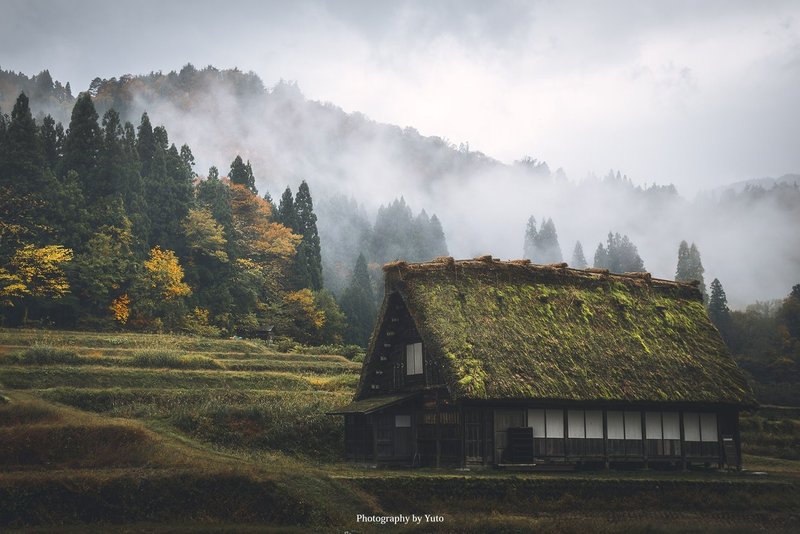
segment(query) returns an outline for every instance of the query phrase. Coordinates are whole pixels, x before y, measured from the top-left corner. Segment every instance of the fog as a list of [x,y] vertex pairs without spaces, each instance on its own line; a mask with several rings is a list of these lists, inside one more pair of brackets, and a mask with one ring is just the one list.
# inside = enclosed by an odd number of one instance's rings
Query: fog
[[[568,262],[576,239],[582,242],[588,262],[609,231],[627,234],[638,247],[647,269],[660,277],[673,278],[679,241],[696,242],[706,269],[706,282],[719,277],[733,306],[785,296],[800,279],[800,206],[777,205],[774,197],[724,201],[720,188],[733,182],[800,172],[800,98],[800,5],[795,2],[518,2],[394,2],[258,2],[144,3],[136,8],[108,2],[41,2],[3,1],[0,25],[0,67],[34,73],[47,67],[56,79],[72,82],[73,92],[87,88],[92,79],[176,69],[188,62],[255,71],[269,88],[244,92],[216,82],[184,99],[163,99],[151,88],[132,89],[127,118],[136,121],[145,108],[154,123],[166,125],[172,141],[191,145],[200,175],[213,163],[224,173],[237,152],[252,162],[259,190],[278,198],[284,187],[307,179],[318,207],[324,248],[346,241],[347,225],[338,225],[325,201],[338,195],[354,199],[369,219],[379,207],[402,195],[415,211],[423,209],[440,217],[452,256],[467,257],[488,253],[501,258],[520,258],[526,218],[553,217],[564,257]],[[675,184],[679,195],[643,193],[636,186]],[[629,176],[633,186],[599,182],[611,168]],[[552,172],[513,163],[527,156],[546,161]]]

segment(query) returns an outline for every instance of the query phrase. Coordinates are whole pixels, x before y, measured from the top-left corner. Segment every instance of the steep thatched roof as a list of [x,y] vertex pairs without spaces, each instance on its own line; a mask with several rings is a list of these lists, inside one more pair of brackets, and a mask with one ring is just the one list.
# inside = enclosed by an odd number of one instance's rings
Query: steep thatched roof
[[400,262],[384,265],[388,293],[398,292],[408,308],[435,364],[440,367],[452,397],[472,399],[534,399],[704,402],[746,405],[755,403],[751,391],[708,317],[696,285],[653,279],[646,273],[615,275],[601,270],[571,270],[564,264],[543,266],[524,261],[501,262],[488,257],[465,261],[441,258],[429,263],[411,264]]

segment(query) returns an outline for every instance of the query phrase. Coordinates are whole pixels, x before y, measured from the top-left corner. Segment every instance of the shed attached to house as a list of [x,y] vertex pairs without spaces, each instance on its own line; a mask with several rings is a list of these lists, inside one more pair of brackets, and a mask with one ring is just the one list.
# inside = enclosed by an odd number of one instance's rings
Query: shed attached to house
[[524,261],[503,262],[486,257],[458,262],[449,257],[418,265],[398,262],[385,265],[385,296],[364,363],[354,402],[334,413],[344,416],[346,457],[352,461],[385,464],[441,466],[575,464],[615,465],[623,463],[684,465],[695,463],[740,466],[739,410],[756,405],[751,391],[708,316],[696,285],[653,279],[646,272],[617,275],[603,271],[569,269],[566,264],[543,266]]

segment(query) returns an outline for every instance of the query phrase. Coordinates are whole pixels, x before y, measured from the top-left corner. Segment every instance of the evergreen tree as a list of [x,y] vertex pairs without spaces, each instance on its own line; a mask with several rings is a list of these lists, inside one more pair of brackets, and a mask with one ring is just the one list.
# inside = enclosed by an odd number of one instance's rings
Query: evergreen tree
[[433,214],[430,219],[428,234],[428,256],[432,258],[440,256],[446,256],[449,254],[445,236],[441,223],[436,214]]
[[294,204],[294,198],[291,189],[287,186],[280,200],[275,219],[279,223],[297,232],[298,228],[297,214]]
[[55,120],[48,114],[43,120],[40,132],[42,142],[44,158],[46,167],[54,174],[57,172],[57,167],[62,153],[64,137],[63,127],[60,123],[56,125]]
[[142,115],[140,124],[138,128],[137,150],[141,165],[141,172],[142,176],[147,177],[151,175],[151,167],[152,161],[155,155],[156,145],[152,127],[148,115],[145,111]]
[[528,221],[525,235],[524,246],[524,258],[541,264],[556,263],[562,262],[563,258],[560,247],[555,226],[551,218],[545,219],[537,232],[536,227],[536,223],[535,219],[532,215]]
[[689,266],[689,244],[683,239],[679,245],[678,254],[678,258],[675,277],[675,281],[687,281],[691,280],[691,276]]
[[345,342],[359,345],[364,347],[368,344],[372,331],[376,315],[376,307],[365,257],[361,253],[356,262],[350,284],[342,296],[340,306],[346,317],[348,322],[345,332]]
[[400,259],[411,261],[417,260],[414,242],[414,220],[411,210],[406,203],[403,197],[386,206],[381,206],[378,211],[370,245],[370,258],[380,264],[390,261]]
[[218,170],[216,166],[212,166],[209,168],[207,180],[218,180],[219,178],[219,174]]
[[707,298],[703,275],[704,271],[699,251],[693,242],[690,247],[685,240],[680,243],[678,253],[678,260],[675,279],[677,281],[695,281],[699,282],[699,289],[704,298]]
[[0,224],[0,259],[6,258],[21,245],[30,243],[43,244],[51,238],[56,230],[53,226],[53,213],[58,207],[51,200],[54,193],[56,184],[52,174],[46,169],[39,132],[30,111],[28,99],[23,92],[17,99],[0,148]]
[[783,302],[778,312],[778,318],[784,327],[789,339],[785,341],[786,348],[791,348],[792,344],[800,349],[800,283],[793,286],[790,294]]
[[535,260],[540,263],[548,264],[553,263],[561,263],[563,259],[555,226],[551,218],[547,218],[542,224],[537,236],[536,245]]
[[298,248],[295,262],[298,279],[298,288],[306,287],[316,291],[322,289],[322,268],[320,242],[317,227],[317,217],[313,211],[313,203],[307,182],[302,181],[294,200],[294,207],[297,219],[297,227],[293,229],[302,236],[302,240]]
[[644,264],[638,253],[636,246],[631,242],[627,236],[609,232],[606,247],[600,244],[595,254],[594,263],[594,268],[605,268],[614,273],[637,272],[644,272]]
[[36,125],[31,113],[27,96],[22,92],[16,101],[6,133],[3,145],[3,157],[0,161],[0,186],[13,186],[14,195],[22,195],[40,191],[45,184],[41,184],[44,161],[40,142]]
[[232,183],[242,185],[249,189],[253,194],[257,194],[257,190],[255,184],[255,178],[252,171],[251,165],[249,159],[245,165],[242,159],[238,154],[230,166],[229,178]]
[[699,283],[698,287],[705,301],[707,299],[706,288],[704,281],[704,267],[703,267],[699,251],[694,243],[692,243],[689,250],[689,264],[691,275],[693,280],[697,280]]
[[576,241],[572,257],[571,267],[578,269],[585,269],[587,266],[587,262],[583,250],[582,245],[580,241]]
[[79,95],[73,108],[69,127],[64,142],[64,153],[61,164],[61,177],[65,176],[70,171],[76,171],[87,200],[91,201],[101,196],[101,192],[105,189],[101,183],[97,168],[103,141],[98,123],[98,116],[91,98],[89,94],[84,92]]
[[524,239],[523,252],[523,259],[534,260],[537,238],[536,219],[531,215],[528,220]]
[[602,243],[599,243],[594,256],[593,263],[593,268],[608,269],[609,263],[608,252]]
[[99,158],[99,177],[96,188],[91,196],[92,199],[102,199],[112,194],[121,198],[125,197],[126,190],[131,179],[129,172],[137,170],[132,162],[127,161],[123,140],[123,132],[118,113],[111,108],[104,115],[102,121],[102,146]]
[[711,291],[708,304],[708,311],[709,317],[727,341],[730,335],[731,318],[729,309],[727,304],[727,300],[725,292],[719,280],[715,278],[712,282],[710,287]]
[[232,210],[231,205],[231,190],[227,185],[218,179],[218,173],[215,166],[210,168],[208,179],[200,182],[197,186],[197,203],[201,206],[205,207],[209,209],[213,217],[224,228],[224,236],[227,242],[227,251],[229,256],[238,257],[239,255],[236,250],[236,244]]

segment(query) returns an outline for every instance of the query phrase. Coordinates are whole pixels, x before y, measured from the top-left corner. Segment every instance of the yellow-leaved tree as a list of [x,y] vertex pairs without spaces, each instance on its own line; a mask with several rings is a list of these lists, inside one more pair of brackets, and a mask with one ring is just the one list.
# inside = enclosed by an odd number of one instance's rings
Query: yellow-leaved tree
[[7,267],[0,267],[0,298],[4,303],[14,305],[22,303],[24,309],[23,314],[23,323],[27,322],[29,299],[34,298],[46,298],[57,299],[69,293],[70,287],[63,268],[65,264],[72,260],[73,254],[72,250],[59,245],[51,245],[40,247],[28,244],[15,251],[11,258]]
[[158,295],[165,299],[171,299],[191,295],[191,288],[183,281],[184,272],[173,250],[163,250],[157,246],[150,250],[149,258],[143,263],[146,271],[145,278],[149,287]]
[[186,312],[184,298],[191,294],[191,288],[184,280],[184,272],[175,253],[171,250],[155,247],[151,249],[148,259],[144,261],[141,274],[134,285],[130,301],[135,314],[134,326],[150,329],[160,330],[162,326],[172,329],[180,327],[185,319]]

